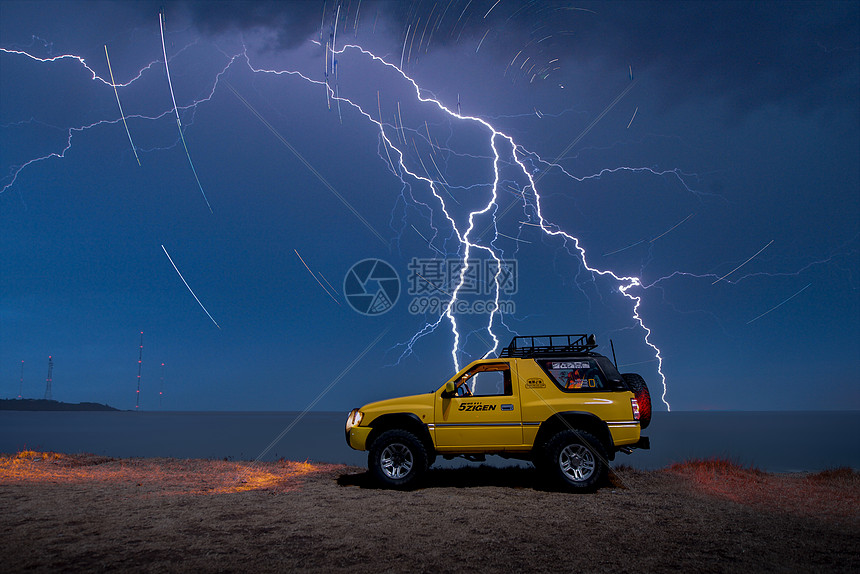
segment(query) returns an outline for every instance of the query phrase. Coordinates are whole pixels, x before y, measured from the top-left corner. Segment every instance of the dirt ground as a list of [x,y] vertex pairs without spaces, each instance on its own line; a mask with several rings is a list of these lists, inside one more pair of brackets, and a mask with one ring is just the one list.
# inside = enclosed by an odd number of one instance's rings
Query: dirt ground
[[814,474],[770,474],[718,461],[695,461],[652,472],[622,468],[595,494],[569,494],[545,489],[532,468],[431,469],[421,488],[405,493],[374,488],[363,468],[284,461],[267,463],[166,459],[114,459],[84,455],[28,452],[0,456],[0,540],[5,572],[29,571],[220,572],[244,571],[373,572],[672,572],[860,571],[860,473],[845,468]]

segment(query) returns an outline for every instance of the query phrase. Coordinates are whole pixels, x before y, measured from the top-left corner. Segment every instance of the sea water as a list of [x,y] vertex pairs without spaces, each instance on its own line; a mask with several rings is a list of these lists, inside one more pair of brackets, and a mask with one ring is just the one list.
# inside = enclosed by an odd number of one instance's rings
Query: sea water
[[[346,445],[344,427],[347,413],[311,412],[303,415],[292,412],[43,412],[0,411],[0,452],[10,453],[25,449],[71,453],[85,452],[114,457],[165,457],[246,460],[269,460],[284,459],[366,465],[367,453],[353,450]],[[643,432],[651,441],[651,450],[637,450],[631,455],[617,454],[615,462],[645,469],[659,468],[693,458],[721,458],[773,472],[813,471],[842,466],[860,469],[860,447],[856,441],[860,431],[860,411],[820,412],[766,412],[690,411],[655,414],[650,427]],[[515,462],[489,456],[486,463],[501,466]],[[461,458],[447,464],[442,464],[467,465]]]

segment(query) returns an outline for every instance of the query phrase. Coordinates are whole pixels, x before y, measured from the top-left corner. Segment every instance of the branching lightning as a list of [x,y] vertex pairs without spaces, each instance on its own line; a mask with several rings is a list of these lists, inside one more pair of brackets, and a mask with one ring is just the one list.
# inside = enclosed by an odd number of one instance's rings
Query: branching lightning
[[[212,98],[226,72],[237,62],[243,62],[252,73],[260,75],[286,76],[319,86],[329,108],[333,100],[341,117],[341,104],[363,116],[378,131],[379,157],[393,176],[402,183],[401,198],[426,215],[431,233],[414,225],[403,214],[402,229],[408,224],[434,252],[444,257],[448,240],[457,244],[456,255],[462,262],[454,283],[435,287],[448,296],[447,305],[435,320],[428,321],[405,343],[401,358],[411,354],[414,344],[446,323],[453,338],[451,355],[455,370],[461,369],[464,339],[474,334],[485,343],[487,357],[498,350],[500,343],[496,330],[505,318],[499,310],[504,253],[495,243],[501,238],[518,244],[531,242],[499,231],[499,221],[515,207],[522,209],[518,225],[539,228],[545,239],[557,240],[587,273],[610,280],[619,294],[629,301],[632,324],[644,333],[644,342],[652,350],[662,387],[661,399],[669,410],[663,357],[641,313],[644,291],[676,276],[688,276],[735,284],[728,277],[764,251],[772,242],[719,279],[715,274],[696,275],[678,271],[645,285],[637,276],[620,274],[593,264],[579,238],[552,221],[546,210],[538,183],[551,171],[578,183],[622,172],[674,179],[690,194],[698,193],[688,184],[689,175],[677,169],[663,170],[647,167],[614,167],[587,175],[574,175],[559,162],[637,84],[631,75],[631,81],[554,160],[548,161],[516,142],[513,136],[500,130],[484,118],[462,113],[459,96],[451,108],[424,89],[406,71],[414,38],[420,27],[408,25],[400,54],[399,66],[354,43],[336,47],[337,31],[341,9],[338,2],[328,40],[323,42],[321,24],[319,47],[325,50],[324,78],[318,79],[297,70],[265,69],[254,64],[246,49],[229,57],[226,66],[215,77],[210,94],[181,109],[193,109]],[[378,91],[374,109],[346,96],[339,88],[338,57],[350,55],[395,73],[412,90],[415,101],[434,107],[448,120],[479,129],[491,152],[475,159],[485,160],[493,167],[489,181],[467,186],[446,178],[443,153],[451,154],[438,130],[425,120],[408,127],[399,100],[387,110],[389,120],[385,119]],[[72,146],[72,136],[102,124],[123,122],[138,165],[140,160],[125,119],[129,117],[154,120],[170,116],[170,109],[153,117],[124,114],[116,88],[130,85],[159,61],[154,59],[126,84],[116,84],[105,45],[110,81],[101,77],[81,57],[69,54],[42,59],[23,51],[0,48],[2,53],[27,57],[44,64],[74,59],[91,74],[91,79],[114,90],[121,117],[69,128],[65,148],[14,166],[0,190],[0,194],[14,186],[22,169],[49,158],[62,158]],[[481,329],[467,334],[458,322],[456,308],[466,284],[471,260],[477,255],[493,260],[496,271],[490,279],[496,310],[490,311]],[[298,152],[231,84],[222,82],[382,243],[389,245],[385,237]],[[165,41],[163,13],[159,13],[159,26],[165,70],[179,136],[198,186],[208,208],[212,211],[189,152],[171,80]],[[690,219],[693,213],[662,233],[602,255],[612,255],[641,244],[655,242]],[[464,218],[457,215],[464,207],[454,194],[473,193],[470,200],[480,197],[480,205],[471,207]],[[189,291],[213,323],[220,327],[195,295],[162,244],[165,254]],[[749,322],[752,323],[800,294],[808,285],[778,305]],[[505,170],[513,170],[520,185],[509,185]],[[413,185],[429,192],[423,201],[412,193]],[[516,199],[503,208],[503,193],[512,193]],[[336,299],[308,267],[310,273],[336,303]],[[430,152],[422,156],[417,146],[426,142]],[[431,26],[430,38],[439,25]],[[638,106],[630,119],[629,128],[638,110]],[[430,22],[429,18],[423,25],[425,33]],[[422,32],[418,53],[425,39]],[[486,189],[486,198],[476,193]],[[485,32],[476,52],[487,37]],[[509,67],[520,57],[518,52]],[[539,119],[545,116],[534,109]]]
[[[525,158],[536,154],[524,151],[510,136],[498,130],[484,119],[455,112],[436,99],[425,95],[417,82],[399,68],[358,45],[347,45],[335,53],[341,54],[348,50],[356,50],[382,65],[392,68],[413,87],[417,101],[434,105],[450,116],[459,120],[478,123],[488,132],[489,144],[493,153],[493,179],[490,199],[482,208],[469,212],[467,229],[461,229],[450,212],[444,196],[439,190],[441,184],[430,177],[410,170],[405,161],[405,151],[397,146],[386,134],[384,123],[376,120],[359,105],[344,97],[331,93],[331,88],[326,85],[330,97],[348,103],[377,126],[384,146],[394,151],[398,159],[398,171],[426,184],[437,201],[459,242],[462,250],[462,264],[458,282],[454,288],[445,311],[435,322],[427,324],[413,336],[407,344],[407,352],[411,352],[412,345],[420,338],[434,331],[445,317],[449,321],[454,339],[452,358],[456,372],[460,369],[460,348],[461,336],[454,310],[460,292],[464,285],[472,250],[484,251],[496,261],[498,270],[494,277],[494,294],[497,307],[500,294],[499,275],[502,267],[499,255],[494,248],[476,243],[471,237],[475,224],[476,217],[498,209],[499,169],[500,157],[499,146],[502,141],[510,149],[508,159],[515,163],[529,182],[529,187],[534,193],[534,208],[540,228],[547,235],[561,238],[566,246],[572,245],[579,257],[582,264],[590,273],[610,277],[617,282],[619,292],[633,303],[632,317],[645,333],[645,343],[654,351],[663,390],[661,397],[666,406],[671,408],[666,399],[667,387],[662,368],[663,359],[660,350],[651,340],[652,333],[639,313],[642,297],[631,292],[635,287],[641,287],[641,282],[637,277],[617,275],[610,270],[602,270],[589,265],[585,251],[578,239],[547,220],[543,215],[540,196],[537,191],[537,180],[525,164]],[[498,349],[499,341],[493,329],[500,312],[496,310],[489,314],[486,330],[492,340],[492,346],[484,356],[492,355]],[[617,102],[632,88],[632,82],[586,129],[561,155],[566,154],[606,113]],[[401,119],[399,128],[402,134],[403,124]]]
[[[662,379],[664,403],[666,390],[659,350],[650,340],[651,332],[639,314],[641,297],[630,292],[641,285],[638,278],[622,276],[589,265],[585,251],[578,239],[544,217],[537,183],[543,174],[535,177],[526,162],[540,162],[573,178],[558,164],[559,159],[549,163],[517,144],[512,136],[504,133],[482,118],[464,114],[459,109],[455,111],[422,90],[418,83],[400,68],[358,45],[349,44],[335,50],[335,30],[326,44],[326,59],[335,78],[337,57],[348,51],[355,52],[377,64],[395,71],[413,90],[417,101],[435,106],[453,120],[480,126],[487,135],[493,170],[492,181],[486,185],[490,192],[488,199],[480,207],[469,212],[465,224],[459,224],[451,211],[449,201],[460,204],[452,194],[435,160],[430,156],[439,178],[431,177],[422,161],[423,174],[407,165],[407,147],[409,142],[399,104],[394,125],[384,123],[380,109],[378,119],[360,105],[341,94],[337,86],[332,86],[327,72],[325,80],[315,80],[297,71],[260,69],[253,66],[247,53],[234,55],[216,80],[212,93],[216,90],[221,76],[240,56],[254,73],[288,74],[325,87],[327,100],[349,105],[377,127],[388,168],[406,184],[407,177],[421,183],[429,189],[460,247],[459,252],[463,262],[456,283],[452,286],[447,306],[437,320],[427,324],[414,335],[407,345],[407,354],[418,339],[436,330],[444,319],[449,323],[454,340],[451,355],[456,371],[460,368],[462,334],[454,310],[465,283],[471,256],[479,251],[496,262],[496,272],[492,278],[494,299],[497,305],[500,295],[499,277],[502,271],[501,254],[492,243],[499,237],[507,237],[496,229],[499,206],[500,172],[502,163],[516,166],[528,181],[526,188],[531,192],[530,207],[537,219],[528,223],[538,226],[547,236],[558,237],[578,254],[582,264],[590,273],[612,277],[618,284],[619,293],[633,302],[633,318],[645,332],[645,341],[654,351],[659,362],[658,370]],[[163,16],[159,13],[159,24],[166,75],[181,140],[199,188],[211,211],[185,141],[171,80],[164,36]],[[504,320],[497,310],[489,313],[484,329],[490,338],[485,356],[493,354],[499,348],[499,340],[494,330],[497,322]],[[564,156],[636,83],[632,82],[616,98],[558,157]],[[478,218],[492,216],[493,224],[479,234],[475,228]],[[81,58],[63,55],[62,58],[75,58],[92,73],[93,77],[114,88],[119,84],[101,79]],[[187,284],[163,246],[165,253],[189,290],[212,321],[217,324]],[[480,240],[489,230],[493,230],[492,239],[487,245]],[[425,123],[426,138],[434,152],[429,126]],[[434,236],[426,242],[431,248],[439,229],[432,225]],[[647,171],[655,175],[662,175],[648,168],[616,168]],[[388,129],[398,136],[396,142],[389,137]],[[71,134],[69,144],[62,153],[49,156],[61,157],[71,145]],[[596,177],[616,170],[605,170],[590,177]],[[360,220],[365,219],[353,207],[353,212]],[[263,123],[270,126],[260,114],[255,113]],[[229,83],[227,87],[243,100]],[[378,236],[377,232],[364,220],[365,224]],[[14,177],[3,189],[14,184]],[[15,176],[27,165],[17,168]],[[428,204],[417,202],[432,211]],[[55,61],[56,57],[39,61]],[[672,173],[683,181],[679,173]],[[192,103],[193,107],[205,100]],[[578,182],[586,178],[575,178]]]

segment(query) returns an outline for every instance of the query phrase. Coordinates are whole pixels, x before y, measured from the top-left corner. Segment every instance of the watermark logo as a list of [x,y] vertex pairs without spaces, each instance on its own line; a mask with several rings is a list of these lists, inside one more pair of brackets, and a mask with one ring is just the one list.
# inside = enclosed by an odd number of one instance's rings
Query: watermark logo
[[353,265],[345,276],[343,289],[346,300],[353,309],[362,315],[373,316],[382,315],[390,310],[398,300],[400,293],[400,279],[394,268],[386,262],[378,259],[365,259]]
[[440,314],[447,310],[456,287],[462,280],[462,284],[457,292],[458,298],[451,307],[451,311],[456,314],[491,314],[498,311],[504,314],[515,314],[515,301],[500,299],[501,295],[512,295],[518,292],[518,269],[517,260],[511,259],[500,260],[471,258],[465,261],[457,258],[444,259],[426,258],[412,258],[408,266],[408,294],[413,297],[407,308],[411,314],[418,315],[427,313]]

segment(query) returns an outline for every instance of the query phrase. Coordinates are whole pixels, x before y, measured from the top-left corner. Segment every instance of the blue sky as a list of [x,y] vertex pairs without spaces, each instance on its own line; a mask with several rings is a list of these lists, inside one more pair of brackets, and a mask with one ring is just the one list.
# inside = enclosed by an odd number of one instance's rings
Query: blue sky
[[[313,408],[339,411],[377,399],[435,389],[460,366],[518,335],[594,332],[604,354],[613,339],[622,371],[642,373],[656,396],[664,389],[653,345],[660,349],[667,401],[675,409],[857,409],[860,359],[860,146],[858,12],[857,3],[634,3],[456,2],[445,3],[85,2],[3,2],[0,10],[0,397],[17,397],[24,362],[24,397],[44,395],[48,355],[54,357],[53,398],[135,407],[140,333],[144,339],[140,405],[174,410],[302,410],[335,381]],[[486,266],[496,259],[516,262],[516,285],[499,296],[511,306],[505,314],[457,313],[458,349],[450,320],[420,305],[450,301],[457,281],[414,294],[433,264],[457,265],[472,214],[468,239],[477,266],[478,292],[458,296],[471,305],[496,298]],[[352,264],[370,257],[387,262],[401,278],[400,296],[388,312],[367,317],[351,309],[342,288]],[[176,112],[161,51],[167,54]],[[200,302],[185,288],[165,249]],[[110,85],[106,45],[117,89]],[[164,48],[158,17],[163,8]]]

